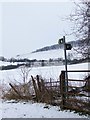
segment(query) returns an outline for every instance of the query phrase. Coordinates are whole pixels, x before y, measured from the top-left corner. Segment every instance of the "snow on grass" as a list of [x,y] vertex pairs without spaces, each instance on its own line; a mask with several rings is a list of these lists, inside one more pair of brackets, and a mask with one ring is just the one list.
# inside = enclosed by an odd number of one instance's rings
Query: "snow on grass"
[[[59,79],[59,75],[60,75],[62,70],[65,70],[65,66],[63,65],[61,66],[52,66],[36,67],[32,67],[29,74],[29,79],[27,80],[30,80],[31,75],[36,76],[37,74],[42,76],[43,77],[47,79],[53,78],[55,82],[56,81]],[[10,82],[17,82],[15,81],[19,82],[23,82],[20,73],[21,75],[21,71],[19,67],[18,69],[8,70],[4,71],[0,71],[0,79],[1,79],[0,83],[3,82],[1,83],[5,82],[7,84]],[[90,63],[80,63],[82,64],[78,64],[68,65],[68,70],[88,70],[88,66],[90,66]],[[77,73],[73,72],[69,72],[71,73],[68,73],[68,77],[71,79],[79,79],[81,80],[85,78],[86,75],[87,77],[87,73],[85,72],[75,72]]]
[[[86,116],[80,116],[80,115],[73,112],[65,111],[61,111],[59,107],[56,107],[48,105],[48,108],[43,108],[47,105],[40,103],[25,102],[21,102],[15,103],[12,101],[7,101],[2,103],[0,100],[0,106],[3,105],[2,106],[2,110],[1,112],[0,110],[0,119],[1,117],[4,118],[86,118]],[[1,108],[1,106],[0,109],[1,110]]]

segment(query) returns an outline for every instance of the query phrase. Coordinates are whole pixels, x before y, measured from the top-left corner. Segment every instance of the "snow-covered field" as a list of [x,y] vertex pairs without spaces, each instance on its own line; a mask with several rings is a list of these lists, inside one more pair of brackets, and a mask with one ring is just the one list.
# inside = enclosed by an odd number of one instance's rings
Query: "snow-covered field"
[[39,103],[27,102],[21,102],[11,101],[1,102],[0,100],[0,118],[87,118],[87,116],[81,116],[78,114],[73,113],[75,112],[65,111],[61,111],[59,107],[56,107],[48,105],[47,109],[46,107],[45,109],[46,104]]
[[[36,76],[37,74],[40,75],[45,78],[48,79],[53,78],[56,82],[59,78],[59,76],[62,70],[65,70],[65,66],[63,65],[61,66],[55,66],[39,67],[33,67],[29,69],[31,69],[29,73],[28,82],[30,79],[30,77],[31,75]],[[15,82],[13,81],[17,82],[15,81],[19,82],[23,82],[21,76],[21,69],[19,68],[17,69],[10,70],[4,71],[0,71],[0,83],[4,83],[8,84],[10,82]],[[88,68],[90,65],[90,63],[82,63],[80,64],[68,65],[68,70],[88,70]],[[84,79],[87,74],[88,73],[82,72],[71,72],[73,73],[68,73],[68,77],[71,78],[76,79],[80,79],[80,80]]]

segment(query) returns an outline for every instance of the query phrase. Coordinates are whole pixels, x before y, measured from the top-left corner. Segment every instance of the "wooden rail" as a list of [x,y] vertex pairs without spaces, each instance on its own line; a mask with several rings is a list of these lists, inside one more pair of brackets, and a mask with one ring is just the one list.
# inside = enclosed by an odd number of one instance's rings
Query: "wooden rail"
[[[86,82],[88,80],[82,80],[72,79],[68,79],[68,81],[76,82],[74,81],[81,82]],[[65,78],[65,80],[66,80],[66,79]]]
[[[90,112],[89,103],[87,102],[82,100],[85,96],[85,100],[86,99],[90,98],[89,94],[85,94],[81,91],[83,90],[85,86],[80,86],[80,87],[76,85],[70,85],[66,86],[65,71],[61,71],[61,73],[59,77],[59,80],[55,81],[52,81],[51,79],[47,82],[46,82],[43,80],[38,77],[40,76],[36,76],[35,80],[33,77],[34,76],[31,76],[33,84],[35,91],[36,98],[37,102],[42,101],[45,103],[46,102],[52,104],[50,103],[54,103],[54,101],[59,100],[59,104],[62,109],[66,108],[79,111],[82,111],[87,113],[90,114],[89,110]],[[71,82],[76,82],[85,83],[88,81],[86,80],[82,80],[68,79],[69,84]],[[90,70],[75,70],[71,71],[71,70],[67,72],[89,72]],[[83,111],[80,107],[79,109],[79,104],[81,108],[83,104],[87,109],[86,111],[85,111],[83,107]],[[76,99],[76,98],[80,98],[81,99]],[[72,105],[73,102],[73,107]],[[70,106],[71,103],[71,108]],[[76,105],[77,103],[77,107]],[[74,88],[76,89],[73,89]],[[66,91],[67,90],[69,91]]]
[[[67,79],[65,79],[65,72],[67,71],[61,71],[60,80],[60,85],[61,83],[60,88],[62,99],[62,106],[61,104],[62,109],[68,108],[69,109],[78,111],[86,113],[90,115],[90,111],[89,104],[90,106],[90,101],[86,102],[85,100],[85,102],[82,100],[84,96],[85,97],[89,100],[90,97],[89,94],[87,95],[83,93],[81,93],[84,89],[85,91],[85,86],[79,86],[81,87],[73,85],[71,87],[70,85],[66,86],[66,83],[65,83]],[[89,80],[86,80],[88,79],[82,80],[68,79],[69,84],[71,82],[78,82],[82,83],[81,82],[85,83]],[[68,72],[75,72],[73,73],[77,72],[75,73],[80,72],[88,72],[89,74],[90,70],[69,70],[66,72],[70,73]],[[84,107],[88,108],[86,109],[86,111]],[[76,88],[74,91],[73,88]],[[80,98],[80,100],[78,99],[75,98]],[[68,90],[70,91],[66,91],[66,89]],[[73,107],[72,105],[73,102]],[[76,106],[75,104],[76,102]],[[68,105],[69,103],[69,107]]]

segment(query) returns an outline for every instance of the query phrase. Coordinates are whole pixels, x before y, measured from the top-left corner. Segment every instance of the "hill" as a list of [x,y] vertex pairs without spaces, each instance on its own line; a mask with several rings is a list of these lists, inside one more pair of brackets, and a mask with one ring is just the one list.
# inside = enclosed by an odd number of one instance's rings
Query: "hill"
[[[61,44],[62,45],[56,44],[53,45],[44,47],[36,50],[31,53],[33,53],[45,51],[54,50],[59,49],[63,49],[63,45]],[[74,41],[67,42],[73,46],[71,47],[77,47],[78,45],[78,48],[81,44],[81,41],[80,40]]]
[[[53,45],[44,47],[36,50],[30,53],[29,53],[18,55],[14,58],[9,58],[9,59],[2,57],[0,57],[0,60],[2,63],[0,67],[1,70],[4,70],[15,69],[21,66],[26,65],[24,66],[35,67],[46,66],[50,66],[54,65],[56,66],[65,64],[65,60],[63,47],[62,43],[61,45],[55,44]],[[72,49],[71,50],[67,50],[67,63],[69,64],[73,64],[77,63],[86,62],[87,60],[85,57],[84,59],[81,53],[76,54],[78,53],[75,50],[76,48],[81,46],[81,41],[70,41],[72,42],[67,42],[72,45]]]

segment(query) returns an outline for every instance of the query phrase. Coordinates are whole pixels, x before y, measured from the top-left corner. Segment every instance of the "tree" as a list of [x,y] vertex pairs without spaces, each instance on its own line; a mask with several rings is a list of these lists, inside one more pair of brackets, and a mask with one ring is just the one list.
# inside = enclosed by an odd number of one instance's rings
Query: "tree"
[[[31,70],[32,69],[26,66],[21,66],[20,69],[20,73],[19,73],[23,81],[23,94],[26,94],[24,95],[29,94],[28,88],[29,90],[28,86],[28,82],[31,82],[27,80],[29,79],[29,74]],[[29,85],[29,87],[30,87],[30,86]]]
[[89,58],[90,56],[90,1],[83,0],[79,0],[79,1],[78,3],[74,2],[76,6],[76,10],[75,8],[74,13],[72,13],[69,17],[69,19],[73,24],[74,25],[72,29],[73,30],[72,35],[73,33],[76,37],[76,39],[80,40],[80,43],[78,48],[76,49],[75,50],[80,53],[82,53],[82,55]]
[[21,66],[20,69],[21,73],[20,74],[24,84],[26,84],[28,81],[29,73],[31,70],[31,68],[25,66]]

